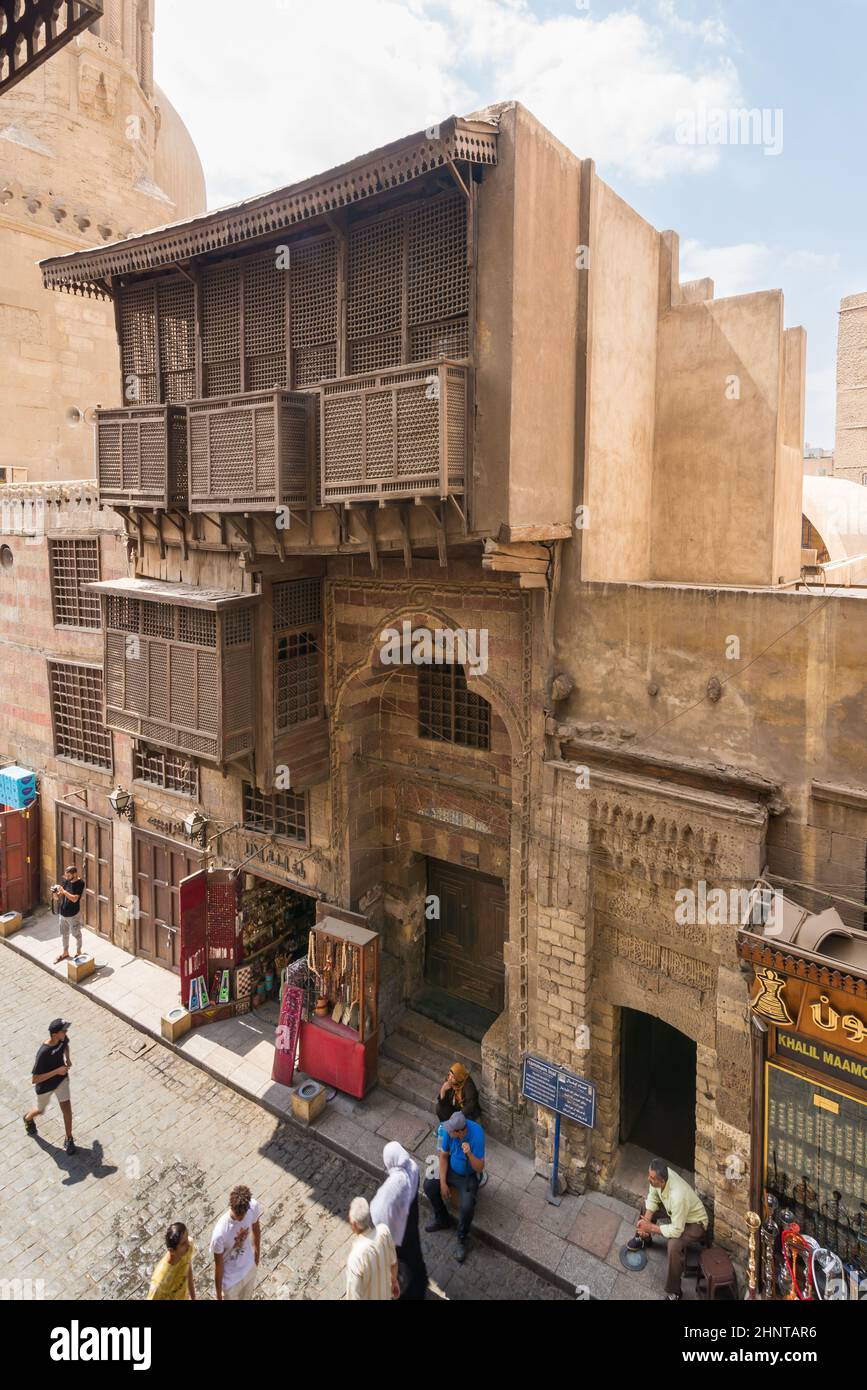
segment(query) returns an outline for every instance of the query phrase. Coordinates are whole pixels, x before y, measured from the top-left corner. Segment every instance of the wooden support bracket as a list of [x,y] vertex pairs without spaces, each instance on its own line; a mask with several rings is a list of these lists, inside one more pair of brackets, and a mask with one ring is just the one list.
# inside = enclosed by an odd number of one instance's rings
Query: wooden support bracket
[[415,500],[415,505],[424,507],[428,512],[434,523],[439,563],[442,568],[448,568],[448,555],[447,538],[444,513],[443,509],[444,505],[441,500],[433,505],[428,500],[417,496]]

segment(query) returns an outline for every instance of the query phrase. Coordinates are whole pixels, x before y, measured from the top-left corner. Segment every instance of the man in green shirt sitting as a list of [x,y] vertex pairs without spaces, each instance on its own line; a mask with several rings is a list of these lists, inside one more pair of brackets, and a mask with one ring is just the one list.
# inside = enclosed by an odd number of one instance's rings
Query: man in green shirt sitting
[[[639,1217],[636,1236],[628,1242],[628,1249],[637,1250],[651,1244],[653,1235],[662,1236],[667,1241],[668,1268],[665,1288],[667,1301],[679,1301],[682,1296],[682,1279],[685,1249],[690,1243],[703,1240],[708,1227],[708,1216],[705,1207],[693,1189],[661,1159],[654,1159],[649,1166],[648,1176],[650,1187]],[[654,1213],[662,1219],[657,1223],[650,1219]]]

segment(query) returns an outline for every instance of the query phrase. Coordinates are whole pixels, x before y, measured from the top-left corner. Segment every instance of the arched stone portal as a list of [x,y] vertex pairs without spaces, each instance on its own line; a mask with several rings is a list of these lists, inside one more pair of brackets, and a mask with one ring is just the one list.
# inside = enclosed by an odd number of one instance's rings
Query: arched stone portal
[[[386,1027],[426,984],[426,950],[434,936],[440,884],[454,879],[465,891],[458,908],[484,913],[498,892],[502,901],[502,985],[483,1044],[482,1098],[488,1127],[503,1136],[512,1136],[521,1040],[521,1002],[526,1019],[527,955],[518,948],[526,915],[526,850],[529,803],[527,780],[522,774],[527,760],[527,732],[508,682],[500,678],[498,643],[492,642],[489,670],[475,674],[467,667],[467,687],[490,705],[490,748],[482,750],[420,737],[417,696],[418,667],[381,663],[382,633],[409,621],[413,629],[456,631],[469,625],[468,614],[418,601],[383,610],[361,638],[362,656],[340,671],[332,695],[332,786],[334,790],[333,846],[338,894],[344,904],[367,913],[373,927],[382,933],[386,958],[380,1011]],[[465,963],[472,981],[489,979],[473,957]],[[482,995],[482,1005],[491,1006],[496,994]],[[476,935],[488,942],[489,928],[480,927]]]

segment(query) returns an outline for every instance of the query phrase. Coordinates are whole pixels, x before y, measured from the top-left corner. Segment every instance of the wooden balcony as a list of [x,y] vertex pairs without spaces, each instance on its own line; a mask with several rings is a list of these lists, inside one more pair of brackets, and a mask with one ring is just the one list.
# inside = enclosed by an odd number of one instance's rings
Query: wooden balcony
[[162,510],[183,509],[187,508],[187,445],[186,412],[182,406],[154,405],[97,411],[97,452],[100,501],[103,505]]
[[192,401],[187,405],[188,445],[190,464],[190,512],[211,512],[273,511],[280,506],[305,508],[311,505],[314,472],[312,399],[310,394],[279,389]]
[[397,368],[368,375],[343,378],[320,386],[321,494],[323,503],[397,500],[425,496],[440,498],[465,493],[468,468],[468,430],[469,368],[448,360]]
[[87,589],[100,595],[103,603],[105,725],[165,748],[174,749],[218,765],[250,755],[255,745],[255,667],[254,612],[258,596],[148,579],[123,579],[88,583]]

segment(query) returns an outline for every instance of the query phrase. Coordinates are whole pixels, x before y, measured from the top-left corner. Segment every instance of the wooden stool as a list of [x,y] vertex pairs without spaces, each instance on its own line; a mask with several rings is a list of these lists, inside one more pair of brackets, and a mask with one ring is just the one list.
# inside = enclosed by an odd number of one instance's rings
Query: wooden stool
[[738,1299],[737,1277],[731,1260],[726,1252],[716,1246],[702,1251],[699,1260],[699,1273],[696,1280],[696,1297],[706,1301],[714,1301],[719,1290],[729,1289],[731,1298]]

